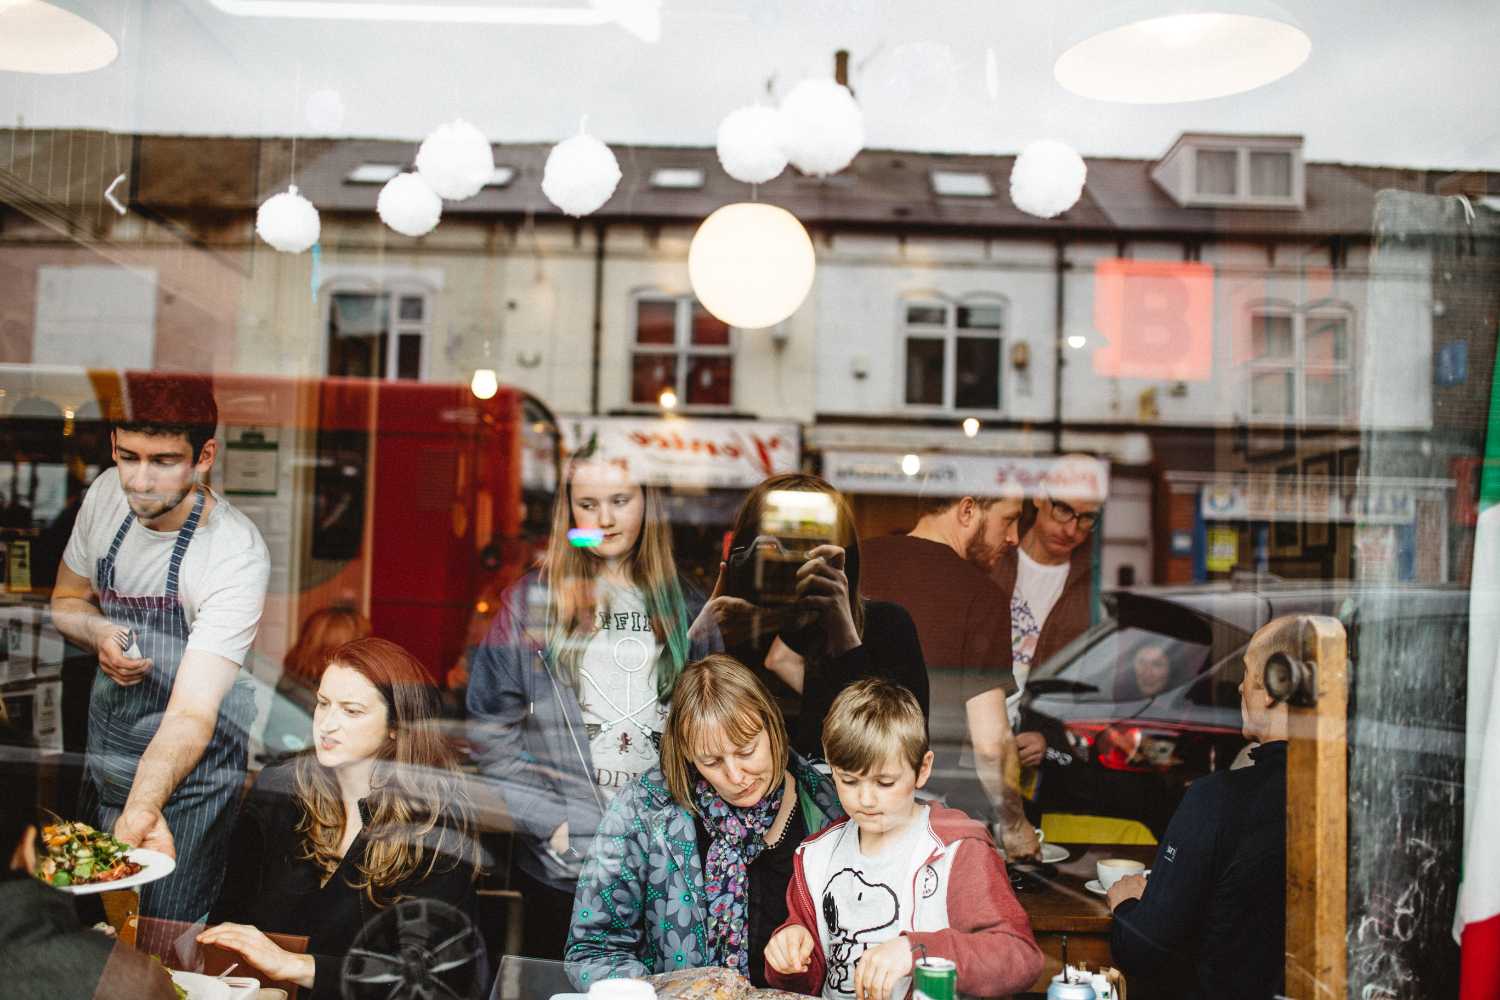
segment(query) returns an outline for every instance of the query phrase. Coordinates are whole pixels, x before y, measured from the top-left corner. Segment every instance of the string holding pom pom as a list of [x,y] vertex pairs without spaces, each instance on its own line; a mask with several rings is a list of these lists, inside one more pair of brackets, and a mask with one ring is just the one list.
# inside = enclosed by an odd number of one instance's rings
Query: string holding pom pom
[[721,165],[729,176],[741,182],[755,184],[768,182],[778,176],[786,167],[785,132],[781,113],[774,108],[751,106],[735,110],[725,117],[718,128],[716,148]]
[[290,185],[287,191],[273,195],[259,206],[256,219],[256,230],[261,239],[278,251],[293,254],[304,252],[318,242],[321,227],[319,213],[309,200],[299,194],[297,185]]
[[1088,170],[1081,156],[1069,146],[1056,140],[1037,140],[1024,147],[1014,163],[1010,178],[1010,196],[1017,208],[1031,215],[1046,219],[1056,217],[1074,206],[1081,196]]
[[588,215],[602,207],[614,193],[622,176],[616,157],[606,144],[593,136],[581,133],[555,145],[547,157],[542,180],[542,192],[553,204],[567,215],[578,217]]
[[464,200],[478,193],[494,174],[493,151],[487,139],[476,127],[461,119],[456,119],[437,128],[426,137],[419,148],[415,161],[417,172],[433,191],[444,199],[452,201]]
[[789,161],[803,173],[814,176],[826,176],[845,169],[863,147],[865,138],[863,113],[847,88],[830,79],[808,79],[800,82],[788,93],[780,106],[785,132],[785,150]]
[[432,231],[441,219],[442,200],[417,173],[400,173],[384,185],[377,199],[377,212],[384,223],[396,232],[412,237],[421,237]]

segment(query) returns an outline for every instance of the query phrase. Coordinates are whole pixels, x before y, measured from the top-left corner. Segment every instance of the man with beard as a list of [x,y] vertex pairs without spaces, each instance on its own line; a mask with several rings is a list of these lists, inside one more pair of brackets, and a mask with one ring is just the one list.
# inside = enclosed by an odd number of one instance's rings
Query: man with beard
[[[1010,622],[1004,613],[1005,597],[990,577],[1005,552],[1018,543],[1017,524],[1022,510],[1023,496],[1018,488],[1007,495],[944,497],[926,500],[916,526],[910,532],[862,541],[862,591],[871,598],[899,603],[907,609],[915,622],[931,680],[931,721],[935,743],[946,746],[945,729],[959,730],[969,745],[959,759],[940,760],[929,787],[971,815],[999,822],[1006,852],[1013,858],[1034,857],[1039,849],[1033,827],[1025,818],[1020,795],[1018,754],[1007,713],[1007,698],[1017,687],[1011,671]],[[962,727],[950,724],[962,717]]]
[[54,622],[71,642],[98,655],[99,669],[91,694],[81,818],[135,846],[159,850],[177,858],[174,874],[142,887],[140,911],[144,916],[192,922],[203,918],[217,896],[246,761],[246,731],[254,716],[252,688],[239,671],[257,632],[269,574],[269,553],[255,525],[205,484],[217,454],[217,410],[208,378],[143,374],[127,379],[127,418],[114,424],[111,441],[115,467],[101,473],[88,490],[62,559],[51,603]]

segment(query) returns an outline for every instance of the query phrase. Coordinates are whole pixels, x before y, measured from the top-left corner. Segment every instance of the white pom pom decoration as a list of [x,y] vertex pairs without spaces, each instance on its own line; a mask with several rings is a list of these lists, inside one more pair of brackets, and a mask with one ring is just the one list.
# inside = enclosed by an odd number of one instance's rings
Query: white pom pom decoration
[[787,158],[803,173],[815,176],[825,176],[838,172],[848,165],[863,146],[865,137],[863,113],[847,88],[830,79],[808,79],[800,82],[788,93],[781,105]]
[[442,200],[417,173],[400,173],[385,184],[377,198],[377,212],[384,223],[396,232],[413,237],[424,236],[435,228],[441,216]]
[[784,148],[784,131],[781,114],[775,109],[756,105],[735,110],[723,119],[717,131],[717,155],[727,175],[741,182],[755,184],[768,182],[780,174],[788,162]]
[[1013,203],[1022,211],[1041,218],[1052,218],[1070,209],[1080,199],[1086,177],[1086,166],[1080,155],[1064,143],[1053,140],[1037,140],[1024,147],[1014,164],[1010,178],[1010,193]]
[[604,205],[613,194],[621,178],[621,172],[614,153],[600,140],[584,132],[555,145],[547,158],[541,183],[544,194],[554,205],[566,214],[577,217],[590,214]]
[[415,161],[417,171],[430,188],[443,199],[460,201],[476,195],[492,177],[494,170],[493,149],[483,134],[474,126],[460,118],[440,126],[427,136],[419,148]]
[[256,231],[263,240],[278,251],[286,253],[300,253],[306,251],[318,241],[320,234],[320,217],[315,207],[304,197],[300,195],[295,185],[290,185],[287,191],[273,195],[259,206],[256,221]]

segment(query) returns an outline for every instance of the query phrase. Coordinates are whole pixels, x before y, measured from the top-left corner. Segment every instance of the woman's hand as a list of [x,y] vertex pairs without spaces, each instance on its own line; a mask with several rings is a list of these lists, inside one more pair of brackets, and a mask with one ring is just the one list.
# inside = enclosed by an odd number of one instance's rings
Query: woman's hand
[[570,845],[568,821],[564,821],[554,831],[549,840],[549,845],[554,854],[560,856],[566,853]]
[[911,974],[913,967],[911,944],[905,936],[898,936],[865,951],[859,960],[855,972],[855,994],[858,1000],[891,1000],[893,990],[900,979]]
[[806,663],[805,659],[785,644],[778,635],[773,641],[764,658],[764,664],[767,670],[800,695],[803,691],[805,681]]
[[815,609],[819,612],[827,639],[829,655],[838,656],[860,645],[862,641],[854,625],[848,581],[845,571],[845,550],[838,545],[824,544],[813,548],[808,554],[808,559],[797,572],[797,596],[801,604]]
[[770,967],[782,975],[790,975],[807,972],[815,942],[810,932],[801,924],[791,924],[776,932],[768,941],[764,951],[765,960]]
[[689,629],[690,640],[706,639],[711,633],[716,628],[726,648],[743,644],[753,638],[756,607],[748,601],[723,594],[726,569],[726,564],[721,561],[717,580],[709,599],[705,604]]
[[316,968],[313,956],[288,952],[277,945],[256,927],[242,924],[224,923],[201,932],[196,939],[200,944],[212,944],[237,952],[252,966],[272,980],[294,983],[305,989],[312,989]]
[[1024,767],[1033,767],[1038,765],[1042,762],[1046,748],[1045,736],[1038,732],[1028,731],[1015,734],[1015,743],[1020,764]]

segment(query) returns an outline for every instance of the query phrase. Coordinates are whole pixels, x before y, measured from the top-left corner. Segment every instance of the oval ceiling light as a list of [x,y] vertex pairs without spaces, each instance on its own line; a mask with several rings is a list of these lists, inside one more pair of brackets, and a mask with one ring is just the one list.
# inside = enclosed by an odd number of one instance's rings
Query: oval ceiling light
[[1054,63],[1054,77],[1063,87],[1081,96],[1118,103],[1159,104],[1206,100],[1250,91],[1292,73],[1308,59],[1313,45],[1309,36],[1285,10],[1267,0],[1203,0],[1199,2],[1137,0],[1107,8],[1098,15],[1085,18]]
[[0,0],[0,70],[44,74],[67,74],[93,71],[111,64],[118,57],[119,47],[113,37],[89,17],[94,13],[85,2],[43,2],[39,0]]

